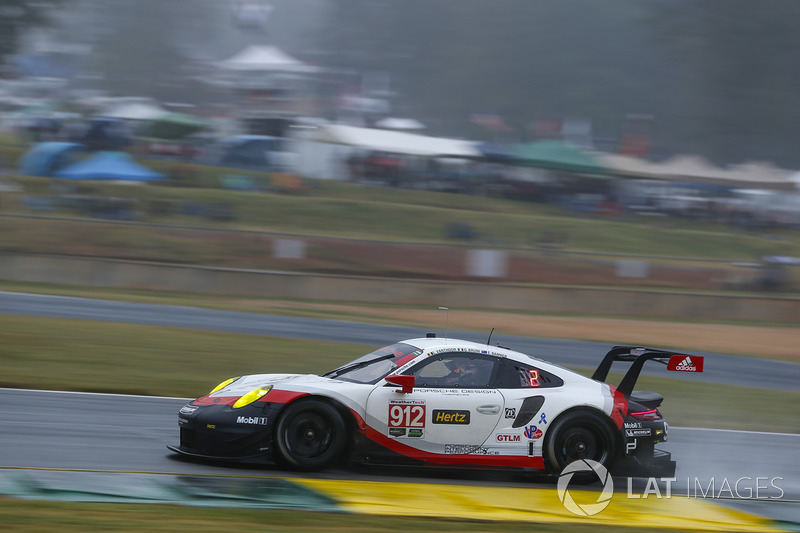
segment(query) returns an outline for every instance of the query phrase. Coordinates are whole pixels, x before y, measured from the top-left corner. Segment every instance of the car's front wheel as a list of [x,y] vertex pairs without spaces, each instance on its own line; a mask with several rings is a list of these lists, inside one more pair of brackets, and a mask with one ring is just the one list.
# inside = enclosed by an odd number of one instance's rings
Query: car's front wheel
[[277,423],[275,433],[275,448],[278,459],[287,466],[304,471],[321,470],[335,463],[341,456],[346,444],[347,437],[345,423],[339,411],[329,403],[319,400],[303,400],[289,405],[281,414]]
[[[548,471],[553,474],[560,474],[565,467],[575,461],[586,460],[592,460],[598,463],[608,470],[612,467],[617,453],[616,438],[609,425],[600,415],[589,411],[580,410],[568,413],[558,418],[548,432],[544,445],[544,457]],[[595,478],[591,471],[575,475],[576,480],[591,481]]]

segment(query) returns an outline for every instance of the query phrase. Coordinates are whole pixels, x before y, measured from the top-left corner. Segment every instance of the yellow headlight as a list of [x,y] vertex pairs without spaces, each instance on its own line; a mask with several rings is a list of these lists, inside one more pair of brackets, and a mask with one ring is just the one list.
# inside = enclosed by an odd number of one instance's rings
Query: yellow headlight
[[209,394],[213,394],[213,393],[218,391],[227,386],[236,380],[240,378],[239,377],[235,377],[226,380],[221,383],[214,388]]
[[272,386],[270,384],[269,386],[261,387],[253,390],[242,396],[233,404],[233,408],[238,408],[246,406],[254,402],[259,399],[265,395],[271,390]]

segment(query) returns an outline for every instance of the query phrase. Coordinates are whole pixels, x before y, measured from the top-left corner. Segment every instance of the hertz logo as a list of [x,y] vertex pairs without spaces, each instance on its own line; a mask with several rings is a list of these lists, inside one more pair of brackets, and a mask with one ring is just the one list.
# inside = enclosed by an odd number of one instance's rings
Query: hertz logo
[[470,423],[470,411],[466,410],[438,410],[434,409],[432,413],[432,423],[437,424],[461,424],[466,425]]

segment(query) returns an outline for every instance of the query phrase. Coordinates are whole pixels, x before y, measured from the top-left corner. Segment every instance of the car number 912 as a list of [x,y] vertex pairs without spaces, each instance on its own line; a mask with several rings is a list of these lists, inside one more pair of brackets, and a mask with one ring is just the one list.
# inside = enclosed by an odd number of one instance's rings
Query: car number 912
[[391,404],[389,408],[389,427],[396,427],[420,428],[425,426],[425,405],[407,405]]

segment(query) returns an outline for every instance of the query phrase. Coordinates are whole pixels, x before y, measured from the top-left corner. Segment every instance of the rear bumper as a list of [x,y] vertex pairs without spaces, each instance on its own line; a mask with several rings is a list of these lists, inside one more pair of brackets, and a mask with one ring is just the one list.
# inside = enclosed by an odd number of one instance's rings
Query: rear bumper
[[676,470],[676,462],[671,459],[671,453],[661,450],[655,449],[652,455],[628,456],[617,461],[612,471],[612,475],[617,476],[657,478],[670,478],[674,477]]

